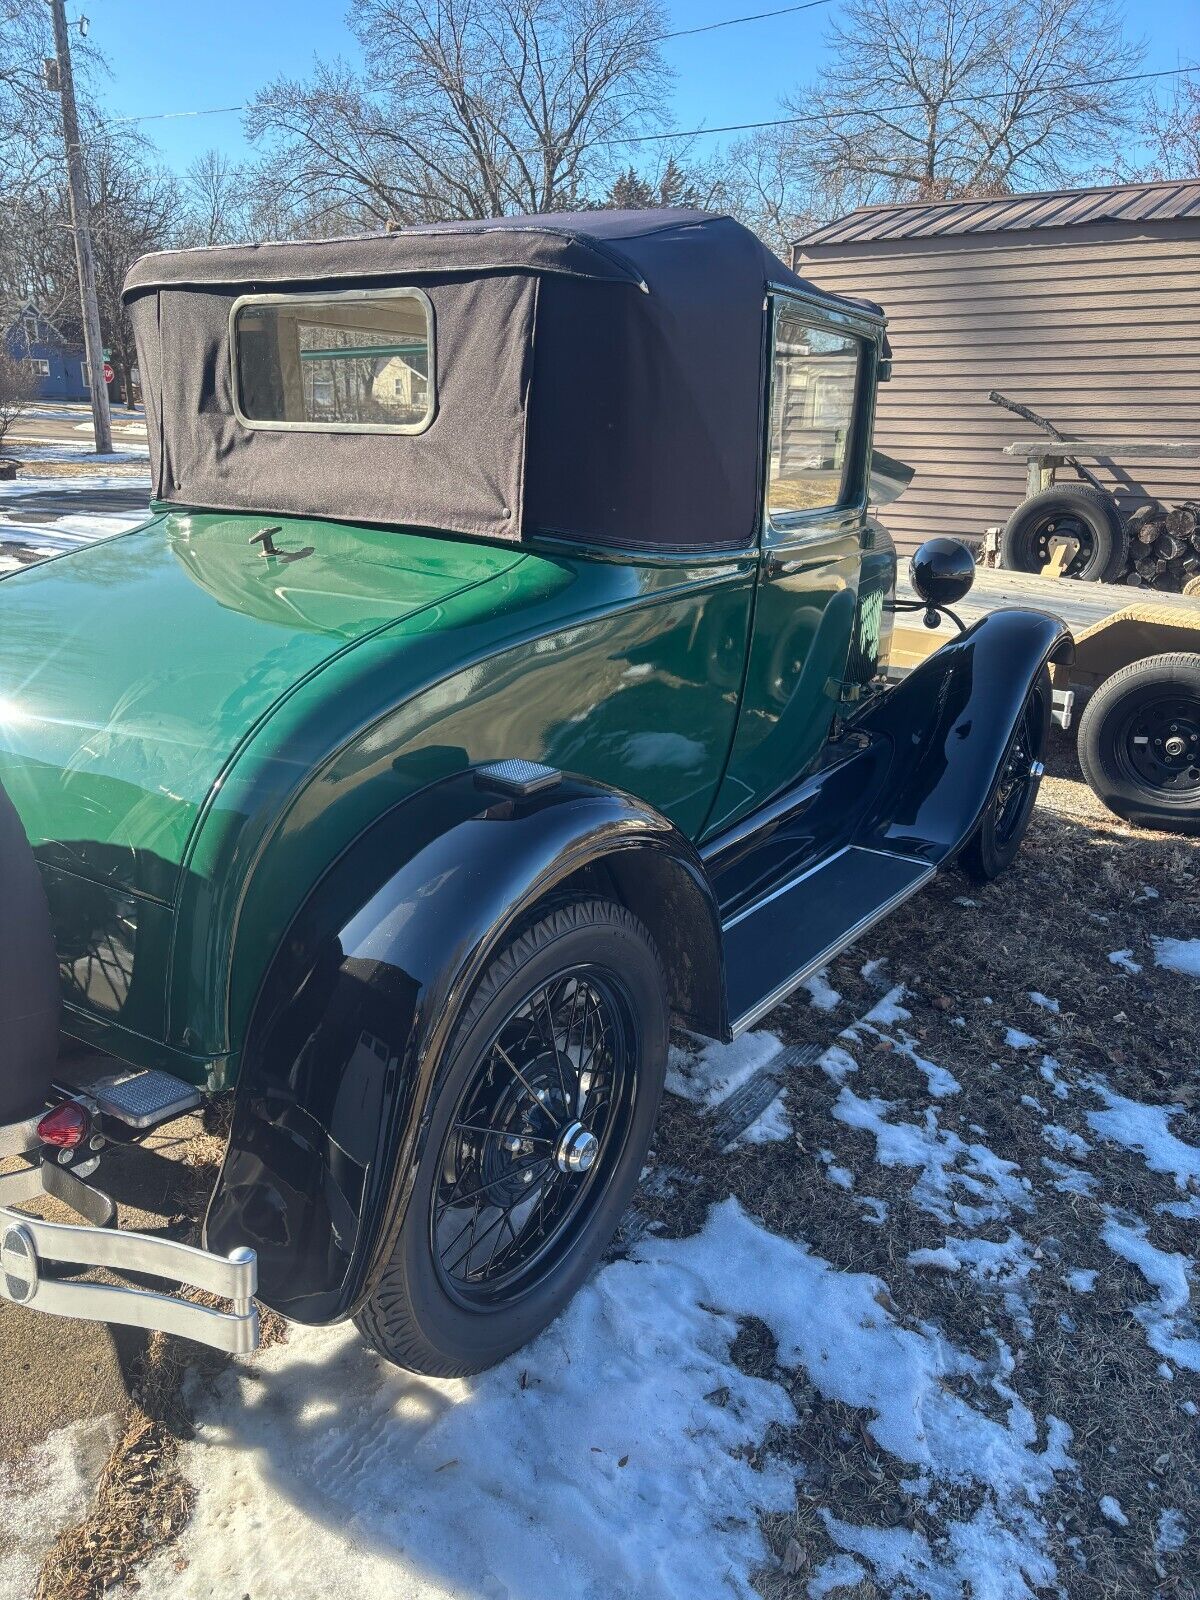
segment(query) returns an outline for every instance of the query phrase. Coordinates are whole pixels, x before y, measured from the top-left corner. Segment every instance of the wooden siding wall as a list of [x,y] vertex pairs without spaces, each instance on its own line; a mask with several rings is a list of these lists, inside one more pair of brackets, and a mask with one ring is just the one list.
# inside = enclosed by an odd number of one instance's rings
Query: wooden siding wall
[[[917,469],[905,495],[881,515],[902,550],[934,534],[981,537],[989,526],[1002,525],[1025,494],[1025,463],[1001,455],[1002,447],[1015,439],[1042,437],[1037,429],[986,400],[993,387],[1045,415],[1065,433],[1200,441],[1200,220],[1131,225],[1114,224],[797,248],[796,269],[822,287],[879,301],[888,315],[894,378],[880,389],[875,444]],[[1127,513],[1151,496],[1169,502],[1200,496],[1200,461],[1143,459],[1092,464],[1101,480],[1112,485]]]

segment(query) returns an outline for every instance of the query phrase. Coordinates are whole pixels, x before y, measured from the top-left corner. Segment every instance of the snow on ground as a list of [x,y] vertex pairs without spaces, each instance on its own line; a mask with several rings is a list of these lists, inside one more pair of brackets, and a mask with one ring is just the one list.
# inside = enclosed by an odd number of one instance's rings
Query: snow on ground
[[1101,1230],[1104,1241],[1112,1251],[1133,1265],[1158,1293],[1158,1300],[1134,1305],[1131,1313],[1142,1324],[1150,1347],[1159,1354],[1192,1371],[1200,1372],[1200,1332],[1193,1317],[1188,1314],[1191,1292],[1189,1278],[1195,1271],[1195,1263],[1180,1253],[1163,1251],[1149,1243],[1146,1226],[1136,1219],[1124,1221],[1106,1207],[1107,1218]]
[[1008,1218],[1014,1209],[1030,1208],[1030,1186],[1015,1164],[997,1157],[981,1142],[966,1143],[955,1131],[941,1128],[936,1109],[927,1107],[920,1123],[890,1119],[896,1104],[875,1096],[862,1098],[843,1084],[831,1115],[837,1120],[874,1136],[876,1161],[884,1167],[912,1167],[920,1171],[911,1193],[914,1203],[944,1222],[957,1221],[973,1226]]
[[[26,477],[0,484],[0,574],[31,564],[31,558],[48,558],[78,546],[126,532],[145,520],[149,511],[125,509],[130,492],[144,485],[139,477],[100,475],[72,477]],[[120,509],[95,510],[107,492],[119,492],[123,497]],[[47,515],[41,505],[54,506],[56,514]],[[144,481],[147,505],[149,500],[149,478]],[[57,510],[63,503],[80,509]]]
[[1179,1189],[1186,1192],[1190,1185],[1200,1186],[1200,1149],[1179,1139],[1169,1128],[1169,1121],[1185,1111],[1182,1105],[1155,1106],[1142,1104],[1112,1091],[1102,1079],[1093,1078],[1085,1085],[1106,1103],[1104,1111],[1088,1110],[1087,1120],[1093,1130],[1100,1136],[1141,1154],[1150,1171],[1171,1174]]
[[295,1330],[289,1342],[229,1371],[200,1406],[197,1438],[183,1447],[183,1466],[200,1491],[195,1516],[182,1539],[141,1575],[144,1591],[184,1596],[250,1592],[338,1598],[374,1592],[405,1600],[485,1596],[492,1600],[600,1600],[615,1595],[666,1597],[751,1596],[750,1575],[766,1555],[756,1518],[794,1504],[794,1468],[761,1450],[756,1468],[746,1458],[772,1424],[793,1421],[794,1406],[781,1385],[742,1373],[729,1357],[739,1318],[759,1317],[775,1334],[781,1366],[804,1369],[823,1396],[863,1410],[874,1443],[930,1485],[971,1485],[979,1506],[935,1551],[921,1533],[879,1531],[829,1519],[830,1533],[845,1552],[865,1557],[895,1589],[944,1571],[992,1575],[988,1593],[1000,1600],[1054,1579],[1038,1507],[1058,1474],[1070,1470],[1070,1431],[1050,1416],[1038,1421],[1008,1385],[1005,1363],[984,1365],[932,1329],[907,1329],[884,1307],[886,1284],[870,1274],[837,1271],[803,1244],[771,1235],[730,1199],[713,1208],[701,1233],[682,1240],[649,1239],[593,1277],[557,1325],[497,1369],[469,1382],[424,1381],[390,1368],[366,1351],[353,1330]]
[[791,1136],[793,1127],[786,1103],[786,1090],[781,1090],[765,1108],[727,1148],[732,1149],[739,1145],[762,1144],[781,1141]]
[[117,1433],[116,1419],[106,1417],[77,1422],[51,1433],[44,1442],[0,1464],[0,1600],[26,1600],[34,1593],[38,1571],[59,1530],[78,1521],[85,1513]]
[[13,454],[19,455],[20,461],[109,464],[148,461],[148,444],[140,448],[133,442],[126,448],[106,453],[100,453],[88,448],[51,439],[28,439],[23,437],[13,443]]
[[1156,936],[1151,939],[1156,965],[1200,980],[1200,939],[1183,940]]
[[1108,961],[1131,975],[1141,974],[1142,966],[1132,958],[1132,949],[1122,949],[1108,953]]
[[782,1048],[780,1040],[770,1032],[758,1031],[743,1034],[729,1046],[715,1041],[705,1041],[694,1053],[672,1045],[665,1082],[668,1091],[710,1109],[718,1105],[772,1059]]

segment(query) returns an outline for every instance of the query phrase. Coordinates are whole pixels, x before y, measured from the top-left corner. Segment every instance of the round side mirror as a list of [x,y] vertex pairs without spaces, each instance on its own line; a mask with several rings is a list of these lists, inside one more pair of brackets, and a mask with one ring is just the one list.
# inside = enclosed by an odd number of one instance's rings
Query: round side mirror
[[923,543],[911,558],[910,575],[913,588],[931,611],[952,605],[963,598],[973,585],[976,569],[975,560],[969,549],[962,542],[940,536]]

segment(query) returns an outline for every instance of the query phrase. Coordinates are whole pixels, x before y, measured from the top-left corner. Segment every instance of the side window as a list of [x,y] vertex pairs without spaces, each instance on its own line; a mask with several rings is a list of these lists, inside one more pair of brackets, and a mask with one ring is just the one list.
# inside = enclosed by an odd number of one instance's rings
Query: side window
[[817,326],[792,309],[781,307],[776,316],[770,426],[767,507],[771,523],[785,525],[793,514],[837,507],[847,499],[848,464],[852,461],[851,437],[862,352],[860,339]]

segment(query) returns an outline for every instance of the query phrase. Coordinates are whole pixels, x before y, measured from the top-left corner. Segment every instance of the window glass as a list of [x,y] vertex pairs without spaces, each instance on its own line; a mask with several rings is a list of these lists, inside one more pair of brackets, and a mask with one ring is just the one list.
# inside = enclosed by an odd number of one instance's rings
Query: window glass
[[836,506],[843,500],[861,349],[860,340],[807,324],[794,311],[780,309],[776,321],[769,455],[768,510],[772,521],[786,520],[789,514]]
[[48,359],[34,358],[31,363],[33,371],[36,376],[47,377],[50,375],[50,363]]
[[357,431],[419,431],[430,421],[433,405],[430,316],[427,299],[413,291],[387,293],[252,299],[235,308],[233,332],[238,412],[250,426]]

